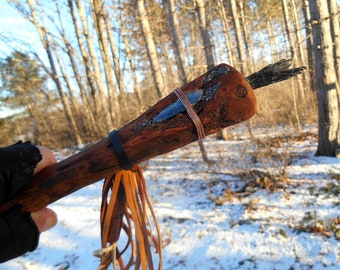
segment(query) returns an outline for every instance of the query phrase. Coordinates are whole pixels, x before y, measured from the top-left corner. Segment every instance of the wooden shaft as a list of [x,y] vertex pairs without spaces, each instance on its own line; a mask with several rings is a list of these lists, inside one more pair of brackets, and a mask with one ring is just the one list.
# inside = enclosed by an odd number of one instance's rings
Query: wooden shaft
[[[8,202],[0,206],[0,211],[4,211],[17,204],[21,205],[23,211],[36,211],[84,187],[113,174],[121,170],[118,161],[111,148],[110,138],[106,138],[79,153],[43,170],[35,175],[27,187]],[[249,119],[256,111],[256,101],[253,89],[242,75],[233,68],[225,64],[220,64],[191,82],[181,87],[182,91],[187,94],[199,89],[203,90],[203,96],[193,107],[201,120],[206,135],[212,134],[223,128]],[[177,100],[176,94],[171,93],[133,121],[117,131],[126,152],[132,162],[138,163],[171,151],[197,140],[195,125],[185,111],[162,121],[153,121],[154,117]]]

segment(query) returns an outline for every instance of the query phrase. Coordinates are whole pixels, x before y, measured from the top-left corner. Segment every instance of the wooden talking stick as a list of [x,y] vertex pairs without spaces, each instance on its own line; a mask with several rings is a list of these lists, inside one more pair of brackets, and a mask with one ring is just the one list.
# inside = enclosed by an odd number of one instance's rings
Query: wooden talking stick
[[[14,196],[10,201],[0,205],[0,211],[4,211],[15,205],[20,205],[23,211],[36,211],[84,187],[124,169],[129,169],[133,165],[179,148],[198,139],[197,128],[175,93],[171,93],[137,118],[125,126],[116,131],[111,132],[108,137],[75,155],[68,158],[39,172],[25,188]],[[220,64],[194,80],[180,88],[179,92],[185,95],[192,105],[194,111],[200,120],[206,135],[214,133],[221,129],[249,119],[256,111],[256,98],[253,90],[266,85],[287,79],[302,72],[306,68],[289,69],[290,60],[283,60],[268,66],[246,78],[234,68],[225,64]]]

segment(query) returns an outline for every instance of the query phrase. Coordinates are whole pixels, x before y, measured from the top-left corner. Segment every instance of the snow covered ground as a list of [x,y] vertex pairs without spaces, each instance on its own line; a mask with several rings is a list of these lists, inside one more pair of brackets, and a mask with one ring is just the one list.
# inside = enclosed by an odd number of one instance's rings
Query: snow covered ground
[[[206,139],[205,144],[209,157],[214,162],[209,165],[204,163],[196,143],[149,161],[143,164],[149,192],[161,229],[164,246],[163,251],[163,269],[340,269],[340,159],[314,156],[317,144],[316,129],[310,126],[301,133],[283,127],[273,130],[255,129],[255,140],[251,139],[245,125],[229,128],[230,139],[226,141],[217,141],[211,136]],[[99,226],[99,213],[102,182],[98,182],[54,203],[51,207],[58,213],[59,221],[58,225],[41,236],[40,245],[37,250],[22,257],[0,265],[0,269],[97,269],[98,259],[92,256],[92,252],[100,247]]]

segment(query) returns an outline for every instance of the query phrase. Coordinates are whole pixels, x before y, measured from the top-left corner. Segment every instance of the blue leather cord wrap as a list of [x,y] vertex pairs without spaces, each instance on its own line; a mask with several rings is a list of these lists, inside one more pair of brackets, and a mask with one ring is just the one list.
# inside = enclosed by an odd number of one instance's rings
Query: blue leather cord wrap
[[114,130],[109,133],[109,138],[111,142],[111,147],[113,151],[117,157],[119,165],[125,170],[132,170],[134,165],[126,153],[116,130]]

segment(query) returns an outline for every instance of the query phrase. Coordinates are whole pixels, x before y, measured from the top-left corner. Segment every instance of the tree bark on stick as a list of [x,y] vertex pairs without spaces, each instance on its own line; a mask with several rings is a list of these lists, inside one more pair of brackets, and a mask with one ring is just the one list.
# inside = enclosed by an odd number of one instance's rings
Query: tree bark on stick
[[[16,194],[14,198],[0,206],[0,212],[8,209],[14,205],[22,205],[21,211],[35,211],[79,189],[126,168],[121,162],[121,151],[125,152],[131,164],[136,164],[151,158],[174,150],[198,139],[197,131],[193,122],[187,113],[178,113],[168,118],[157,121],[154,119],[169,109],[169,105],[179,100],[175,94],[171,93],[137,118],[120,129],[115,133],[120,142],[119,150],[112,145],[118,145],[108,137],[77,154],[45,169],[38,173],[25,189]],[[207,136],[222,128],[244,121],[254,115],[256,111],[256,98],[252,87],[245,77],[232,67],[222,64],[215,67],[207,73],[200,76],[193,81],[179,88],[186,94],[198,91],[202,92],[201,100],[195,104],[195,110],[202,122]]]

